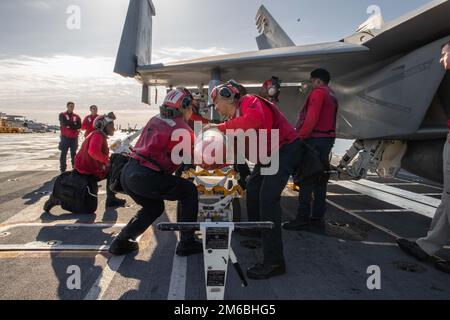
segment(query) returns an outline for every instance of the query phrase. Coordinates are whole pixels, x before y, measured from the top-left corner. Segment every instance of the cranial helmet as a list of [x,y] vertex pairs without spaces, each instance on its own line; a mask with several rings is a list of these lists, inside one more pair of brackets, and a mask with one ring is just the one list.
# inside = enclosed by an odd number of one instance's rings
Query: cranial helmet
[[113,112],[111,112],[106,115],[102,115],[97,117],[94,121],[94,127],[98,130],[104,130],[108,124],[113,123],[116,118]]
[[269,97],[275,97],[279,95],[280,94],[281,86],[281,81],[280,79],[276,77],[272,77],[271,79],[264,82],[263,87],[267,90]]
[[235,97],[239,97],[240,93],[239,88],[239,84],[233,80],[231,80],[226,83],[218,86],[213,89],[211,93],[211,100],[213,101],[219,96],[225,99],[234,100]]
[[191,93],[188,89],[180,87],[176,89],[169,91],[164,100],[163,104],[160,108],[160,113],[163,118],[167,118],[171,119],[182,115],[181,110],[186,109],[192,104],[193,98]]

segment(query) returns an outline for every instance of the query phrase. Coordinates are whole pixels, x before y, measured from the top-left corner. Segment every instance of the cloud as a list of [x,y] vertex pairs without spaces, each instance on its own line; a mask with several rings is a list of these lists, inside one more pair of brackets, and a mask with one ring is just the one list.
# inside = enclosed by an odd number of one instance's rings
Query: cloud
[[50,10],[52,6],[51,1],[35,0],[27,0],[29,1],[25,1],[25,5],[33,9],[44,10]]
[[[23,56],[1,60],[0,67],[0,110],[11,113],[15,110],[22,110],[41,121],[55,122],[54,114],[64,108],[67,101],[74,100],[81,115],[85,113],[89,105],[96,104],[102,109],[114,110],[127,109],[145,112],[152,108],[141,103],[141,88],[137,80],[124,78],[114,73],[113,70],[115,59],[106,57],[88,57],[66,56],[61,55],[47,58]],[[41,113],[41,117],[35,116]]]
[[222,55],[230,53],[230,49],[223,48],[213,47],[201,49],[197,49],[189,47],[171,47],[167,48],[158,49],[152,56],[154,63],[164,63],[179,60],[188,60],[198,58],[211,56]]
[[[54,114],[64,108],[67,101],[75,101],[80,114],[84,114],[90,105],[95,104],[101,108],[121,112],[127,117],[126,123],[133,123],[133,115],[141,118],[135,122],[140,124],[148,119],[144,116],[150,112],[157,112],[157,106],[150,107],[141,103],[141,87],[135,79],[124,78],[112,72],[116,58],[99,56],[95,57],[88,57],[65,55],[57,55],[49,57],[36,57],[23,55],[15,57],[0,56],[0,111],[13,113],[17,110],[31,115],[39,121],[55,122]],[[214,47],[202,49],[196,49],[188,47],[174,47],[157,50],[153,56],[154,63],[191,59],[206,56],[217,55],[229,53],[227,49]],[[158,104],[164,99],[164,90],[158,90]],[[155,101],[153,92],[151,101]]]

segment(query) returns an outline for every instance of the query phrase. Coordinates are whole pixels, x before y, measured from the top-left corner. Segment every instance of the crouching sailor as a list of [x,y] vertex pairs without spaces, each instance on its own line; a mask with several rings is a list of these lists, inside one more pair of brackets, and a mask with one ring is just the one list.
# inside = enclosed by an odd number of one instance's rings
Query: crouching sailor
[[[107,179],[107,192],[106,207],[115,207],[124,206],[127,201],[117,198],[115,194],[109,189],[109,150],[107,140],[107,136],[113,136],[115,130],[114,125],[115,115],[111,112],[110,114],[97,117],[94,122],[95,129],[85,140],[75,158],[74,175],[80,175],[82,179],[86,179],[89,187],[89,193],[93,196],[95,204],[91,206],[86,204],[86,208],[89,207],[89,211],[95,211],[97,207],[97,198],[98,190],[97,183],[102,180]],[[54,192],[48,201],[44,204],[44,209],[47,213],[56,205],[62,204],[60,199],[57,197],[58,192]],[[58,188],[56,181],[54,186]],[[94,213],[92,212],[84,212],[87,213]]]
[[[130,160],[122,170],[120,182],[124,191],[138,204],[142,207],[120,233],[112,243],[109,251],[113,254],[118,255],[126,254],[139,249],[136,238],[143,234],[164,211],[164,200],[175,201],[180,201],[182,210],[179,218],[181,222],[197,222],[198,206],[198,192],[194,184],[190,181],[172,174],[181,166],[176,164],[171,156],[173,148],[184,141],[172,141],[173,133],[182,131],[186,133],[179,139],[190,138],[189,147],[193,148],[194,136],[192,129],[186,124],[192,115],[192,99],[190,93],[185,89],[180,88],[169,92],[160,108],[160,115],[153,117],[147,124],[137,142],[130,156]],[[176,251],[177,255],[186,256],[202,252],[202,244],[196,241],[193,232],[181,232],[181,238]]]

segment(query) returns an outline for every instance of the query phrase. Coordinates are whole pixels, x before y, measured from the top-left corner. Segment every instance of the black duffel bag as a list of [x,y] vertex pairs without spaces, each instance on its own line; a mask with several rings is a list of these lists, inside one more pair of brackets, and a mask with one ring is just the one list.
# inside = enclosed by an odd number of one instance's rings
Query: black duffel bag
[[75,171],[66,172],[60,175],[55,181],[52,195],[55,199],[59,200],[62,208],[70,212],[78,214],[90,214],[96,212],[98,204],[98,186],[96,177],[81,174],[74,170]]
[[112,192],[117,193],[124,193],[124,191],[120,181],[121,172],[124,167],[129,161],[130,157],[120,154],[112,154],[110,158],[110,183],[109,187]]
[[320,181],[324,179],[328,180],[329,176],[329,166],[323,163],[320,157],[320,153],[312,146],[304,142],[303,143],[303,149],[302,153],[301,162],[296,170],[293,175],[294,183],[299,186],[302,184],[313,184]]

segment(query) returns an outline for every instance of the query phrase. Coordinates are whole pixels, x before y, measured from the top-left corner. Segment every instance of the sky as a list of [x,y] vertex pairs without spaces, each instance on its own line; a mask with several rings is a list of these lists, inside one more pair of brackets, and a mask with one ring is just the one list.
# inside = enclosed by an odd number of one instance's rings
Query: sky
[[[12,114],[19,114],[38,121],[57,124],[59,112],[64,111],[66,101],[76,102],[76,112],[82,116],[86,115],[91,104],[99,105],[100,112],[114,111],[118,117],[118,124],[142,126],[157,110],[156,106],[148,106],[141,103],[141,86],[133,79],[128,79],[112,73],[129,1],[122,0],[0,0],[0,111]],[[316,43],[339,40],[354,33],[358,26],[368,18],[367,8],[372,5],[380,6],[386,23],[429,2],[428,0],[229,0],[225,2],[214,0],[153,0],[157,12],[153,22],[153,62],[175,61],[213,55],[257,50],[255,38],[258,34],[255,25],[255,14],[263,3],[297,45]],[[73,5],[80,7],[80,29],[71,30],[66,26],[70,15],[67,11]]]

